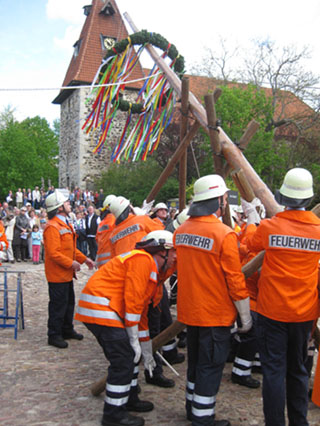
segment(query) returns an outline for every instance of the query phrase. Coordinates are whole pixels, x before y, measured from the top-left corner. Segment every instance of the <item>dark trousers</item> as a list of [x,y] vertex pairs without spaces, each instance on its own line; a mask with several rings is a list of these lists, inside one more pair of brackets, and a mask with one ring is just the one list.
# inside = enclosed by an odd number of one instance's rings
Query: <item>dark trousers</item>
[[73,286],[73,281],[60,283],[48,283],[49,289],[48,321],[48,336],[57,335],[67,335],[71,333],[73,329],[73,318],[74,314],[75,298]]
[[14,255],[16,260],[21,260],[23,261],[27,259],[28,257],[28,246],[27,239],[21,239],[17,242],[19,243],[13,243],[13,247]]
[[93,334],[102,348],[107,359],[110,363],[108,369],[108,373],[106,385],[106,394],[104,408],[104,415],[112,419],[118,420],[124,417],[127,413],[126,406],[127,402],[133,402],[138,399],[137,385],[138,369],[138,365],[134,365],[134,352],[130,344],[126,330],[124,328],[110,327],[95,324],[83,323]]
[[258,351],[258,343],[256,335],[256,331],[257,313],[251,310],[251,314],[253,321],[253,325],[249,332],[243,334],[239,334],[239,343],[237,346],[236,353],[232,370],[232,374],[240,376],[250,376],[252,367],[253,366],[256,354]]
[[192,419],[192,426],[212,425],[215,414],[215,410],[216,396],[218,392],[222,376],[223,369],[229,352],[230,338],[230,327],[207,327],[187,326],[187,333],[188,364],[187,375],[186,398],[186,408],[188,418]]
[[266,426],[285,426],[285,398],[287,402],[287,409],[289,422],[289,426],[307,426],[308,394],[308,372],[306,368],[306,362],[308,354],[308,344],[313,322],[311,321],[296,323],[286,323],[273,320],[258,314],[257,327],[258,344],[263,375],[263,406]]
[[94,261],[95,261],[97,253],[97,243],[94,237],[87,237],[87,242],[89,250],[89,257]]
[[87,256],[87,242],[85,238],[84,240],[78,237],[77,240],[76,245],[79,250],[85,255]]
[[[160,306],[153,307],[153,303],[149,304],[148,313],[148,321],[150,337],[152,339],[160,333],[161,313]],[[156,362],[156,366],[154,370],[153,371],[153,376],[157,376],[161,374],[162,374],[163,370],[162,363],[161,359],[155,354],[154,353],[154,358]],[[149,373],[146,369],[144,374],[148,375]]]

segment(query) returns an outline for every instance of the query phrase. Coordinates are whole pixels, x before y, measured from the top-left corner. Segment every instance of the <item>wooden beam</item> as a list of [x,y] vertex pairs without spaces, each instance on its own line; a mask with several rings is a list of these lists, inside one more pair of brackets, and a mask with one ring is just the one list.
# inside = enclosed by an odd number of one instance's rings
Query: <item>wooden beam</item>
[[161,174],[158,180],[152,189],[147,197],[146,201],[149,202],[153,200],[174,169],[175,166],[178,162],[185,151],[187,147],[195,136],[200,126],[200,125],[196,120],[190,130],[181,142],[175,153],[173,155],[166,167]]
[[[181,106],[180,138],[180,142],[186,136],[188,128],[188,115],[189,91],[189,78],[183,76],[182,83]],[[181,155],[179,167],[179,211],[181,211],[185,208],[186,204],[186,191],[187,169],[187,147],[182,155]]]
[[205,102],[205,106],[208,124],[209,137],[213,155],[214,167],[216,173],[223,177],[223,173],[221,151],[221,145],[218,133],[219,131],[216,125],[217,123],[215,107],[213,94],[207,94],[204,98]]

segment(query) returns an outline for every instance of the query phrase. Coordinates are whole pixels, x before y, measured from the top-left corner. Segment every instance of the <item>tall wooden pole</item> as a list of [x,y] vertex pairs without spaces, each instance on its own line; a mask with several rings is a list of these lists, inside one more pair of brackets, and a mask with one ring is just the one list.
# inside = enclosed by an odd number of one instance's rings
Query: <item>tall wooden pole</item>
[[166,167],[161,174],[158,180],[148,195],[146,201],[149,202],[153,200],[157,194],[172,172],[175,166],[178,162],[190,143],[197,133],[199,129],[200,125],[196,120],[190,129],[190,130],[181,142],[179,146],[170,160]]
[[[189,88],[189,80],[187,77],[183,77],[182,82],[181,107],[180,136],[181,142],[186,135],[188,127],[188,110]],[[181,211],[185,208],[186,204],[186,191],[187,169],[187,147],[185,151],[181,156],[179,166],[179,211]]]
[[[231,140],[221,127],[219,127],[219,138],[221,143],[223,155],[233,168],[236,169],[241,168],[244,172],[253,189],[256,196],[259,197],[266,208],[267,214],[270,217],[280,210],[280,207],[274,198],[271,192],[236,146]],[[151,45],[147,45],[146,48],[152,58],[159,67],[164,73],[171,86],[180,97],[181,95],[181,81],[171,68],[168,65],[163,58],[159,57],[156,51]],[[189,95],[190,109],[198,121],[203,127],[208,134],[208,125],[205,110],[201,104],[194,95],[190,91]],[[134,24],[129,15],[125,12],[124,16],[135,33],[139,31]]]

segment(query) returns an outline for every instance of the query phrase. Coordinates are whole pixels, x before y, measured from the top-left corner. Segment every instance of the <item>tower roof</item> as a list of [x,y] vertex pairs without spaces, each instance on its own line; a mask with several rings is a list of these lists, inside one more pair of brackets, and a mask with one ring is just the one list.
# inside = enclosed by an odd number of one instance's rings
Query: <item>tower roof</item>
[[[94,78],[102,59],[105,55],[107,50],[105,46],[112,40],[119,41],[129,36],[115,0],[92,0],[92,5],[84,6],[84,12],[87,16],[78,40],[74,45],[74,53],[72,57],[63,82],[63,86],[74,86],[91,84]],[[54,104],[61,104],[73,91],[69,89],[62,89],[59,94],[53,101]],[[132,75],[132,79],[137,79],[144,76],[140,62],[133,71]],[[136,82],[135,87],[140,87],[140,84]]]

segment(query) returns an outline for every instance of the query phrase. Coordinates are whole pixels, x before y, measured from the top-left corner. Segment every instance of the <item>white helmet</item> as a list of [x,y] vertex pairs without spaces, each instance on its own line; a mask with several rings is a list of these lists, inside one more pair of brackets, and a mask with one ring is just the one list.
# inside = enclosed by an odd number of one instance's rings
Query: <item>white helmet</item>
[[46,198],[45,203],[47,211],[48,212],[50,212],[56,209],[64,204],[68,199],[64,194],[63,196],[62,192],[56,189],[52,194],[49,194]]
[[111,212],[115,217],[117,219],[124,211],[130,204],[130,201],[124,197],[123,196],[114,197],[116,198],[111,201],[109,208]]
[[168,208],[166,204],[162,202],[158,203],[157,203],[153,210],[155,212],[156,212],[161,209],[164,209],[168,211]]
[[313,189],[313,179],[311,174],[308,170],[301,168],[293,168],[286,173],[283,183],[279,191],[282,195],[289,198],[298,199],[307,199],[313,197],[314,194]]
[[168,250],[173,248],[173,235],[170,231],[164,230],[157,230],[151,232],[142,238],[141,242],[136,243],[136,249],[143,249],[152,254],[162,250]]
[[220,175],[215,174],[209,175],[199,178],[194,184],[194,196],[191,202],[195,202],[216,198],[225,194],[229,190],[226,186],[224,179]]
[[106,196],[103,203],[103,210],[105,210],[109,208],[111,203],[116,197],[115,195],[111,194],[110,194]]
[[187,213],[189,209],[190,208],[186,208],[180,212],[175,219],[174,218],[173,225],[174,229],[176,229],[190,217]]

